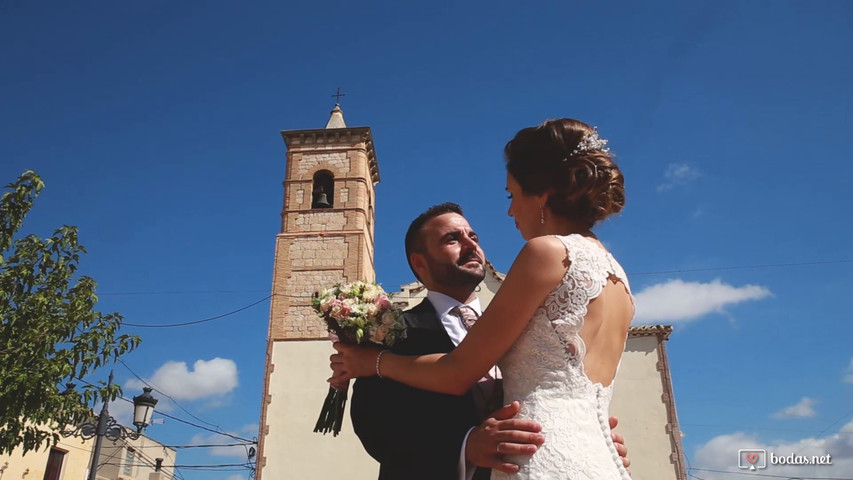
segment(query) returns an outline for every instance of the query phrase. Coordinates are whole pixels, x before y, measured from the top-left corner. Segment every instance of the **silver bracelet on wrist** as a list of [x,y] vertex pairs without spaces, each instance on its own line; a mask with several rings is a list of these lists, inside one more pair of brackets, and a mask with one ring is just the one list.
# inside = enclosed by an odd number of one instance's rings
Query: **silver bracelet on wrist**
[[380,370],[380,360],[382,355],[388,351],[389,350],[381,350],[377,356],[376,361],[375,369],[376,371],[376,375],[380,378],[385,378],[381,375]]

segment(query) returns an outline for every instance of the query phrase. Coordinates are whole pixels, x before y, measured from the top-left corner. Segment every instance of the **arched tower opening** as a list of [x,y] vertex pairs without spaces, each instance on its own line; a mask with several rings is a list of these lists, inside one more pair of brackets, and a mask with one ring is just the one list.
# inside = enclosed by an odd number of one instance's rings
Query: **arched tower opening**
[[334,176],[329,170],[320,170],[315,173],[313,177],[312,200],[311,209],[333,208],[334,204]]

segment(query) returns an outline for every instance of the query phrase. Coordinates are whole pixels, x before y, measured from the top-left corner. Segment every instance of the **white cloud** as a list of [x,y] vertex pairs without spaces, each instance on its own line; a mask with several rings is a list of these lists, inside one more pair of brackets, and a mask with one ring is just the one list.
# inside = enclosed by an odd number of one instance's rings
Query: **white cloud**
[[853,383],[853,359],[852,357],[846,373],[843,380],[846,383]]
[[700,175],[699,171],[692,167],[686,164],[679,164],[673,163],[668,165],[664,173],[664,183],[657,185],[657,192],[662,192],[673,188],[676,186],[681,186],[685,185],[699,177]]
[[[789,442],[783,441],[764,442],[757,435],[740,432],[715,437],[705,444],[698,447],[691,459],[693,468],[698,469],[693,473],[706,480],[742,480],[748,471],[738,468],[738,449],[765,449],[768,456],[772,453],[776,456],[787,456],[792,454],[807,457],[831,455],[832,465],[772,465],[768,459],[766,469],[755,471],[755,476],[760,474],[782,478],[818,478],[825,477],[836,478],[843,476],[842,472],[853,472],[853,421],[841,428],[837,433],[819,438],[806,438]],[[723,471],[732,473],[720,473],[715,471]]]
[[[222,446],[210,447],[206,449],[211,456],[224,457],[229,457],[246,460],[248,461],[248,449],[253,445],[235,445],[233,446]],[[212,434],[198,434],[193,436],[190,442],[193,445],[215,445],[241,443],[240,441],[223,435]],[[248,424],[241,428],[239,432],[227,432],[233,435],[245,438],[255,438],[258,433],[258,424]]]
[[[215,358],[208,361],[199,360],[194,363],[193,370],[189,370],[185,362],[169,361],[159,368],[147,382],[157,389],[167,394],[177,400],[193,400],[206,397],[224,395],[238,386],[238,371],[234,360],[219,358]],[[143,388],[144,383],[133,378],[125,384],[130,388]]]
[[[109,414],[119,423],[124,426],[133,427],[133,416],[134,408],[132,403],[119,398],[114,401],[111,401],[108,407]],[[100,403],[95,406],[94,411],[99,412],[101,411],[103,403]],[[123,392],[125,397],[127,397],[127,392]]]
[[712,312],[723,312],[724,307],[746,301],[764,299],[772,294],[766,287],[751,285],[736,287],[726,284],[717,279],[709,283],[685,282],[679,278],[645,288],[635,296],[636,307],[635,322],[641,324],[694,320]]
[[789,419],[794,418],[809,418],[814,417],[816,413],[813,407],[817,402],[814,398],[804,397],[797,404],[782,409],[772,415],[775,418]]

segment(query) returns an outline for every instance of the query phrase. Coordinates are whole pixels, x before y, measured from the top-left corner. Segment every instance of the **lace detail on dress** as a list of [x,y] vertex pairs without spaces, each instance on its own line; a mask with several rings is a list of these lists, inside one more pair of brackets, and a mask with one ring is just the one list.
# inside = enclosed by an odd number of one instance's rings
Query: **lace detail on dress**
[[610,254],[595,243],[579,235],[556,236],[566,247],[570,265],[561,284],[557,286],[537,312],[536,317],[544,310],[544,314],[551,322],[567,355],[567,361],[583,368],[583,361],[586,355],[586,346],[579,334],[587,314],[589,303],[601,294],[609,279],[614,277],[623,283],[630,294],[630,287],[623,269]]
[[583,363],[587,347],[579,336],[590,301],[601,294],[609,278],[614,277],[623,282],[630,293],[627,279],[621,267],[611,255],[595,243],[579,235],[558,237],[565,246],[571,263],[563,280],[548,296],[536,312],[523,333],[499,363],[503,376],[505,402],[520,400],[522,408],[518,418],[535,420],[542,425],[546,441],[533,457],[512,457],[511,461],[520,464],[520,472],[514,476],[493,470],[492,479],[630,480],[630,476],[622,465],[610,436],[608,420],[613,383],[607,387],[591,382],[584,372]]

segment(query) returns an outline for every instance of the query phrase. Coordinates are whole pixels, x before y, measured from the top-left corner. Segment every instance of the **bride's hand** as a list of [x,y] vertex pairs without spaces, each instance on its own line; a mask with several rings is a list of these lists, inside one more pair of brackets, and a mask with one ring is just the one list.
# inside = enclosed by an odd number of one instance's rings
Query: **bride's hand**
[[333,346],[338,353],[330,355],[330,366],[334,373],[329,382],[333,384],[341,384],[353,378],[372,376],[376,375],[376,359],[381,351],[374,348],[362,347],[334,342]]

